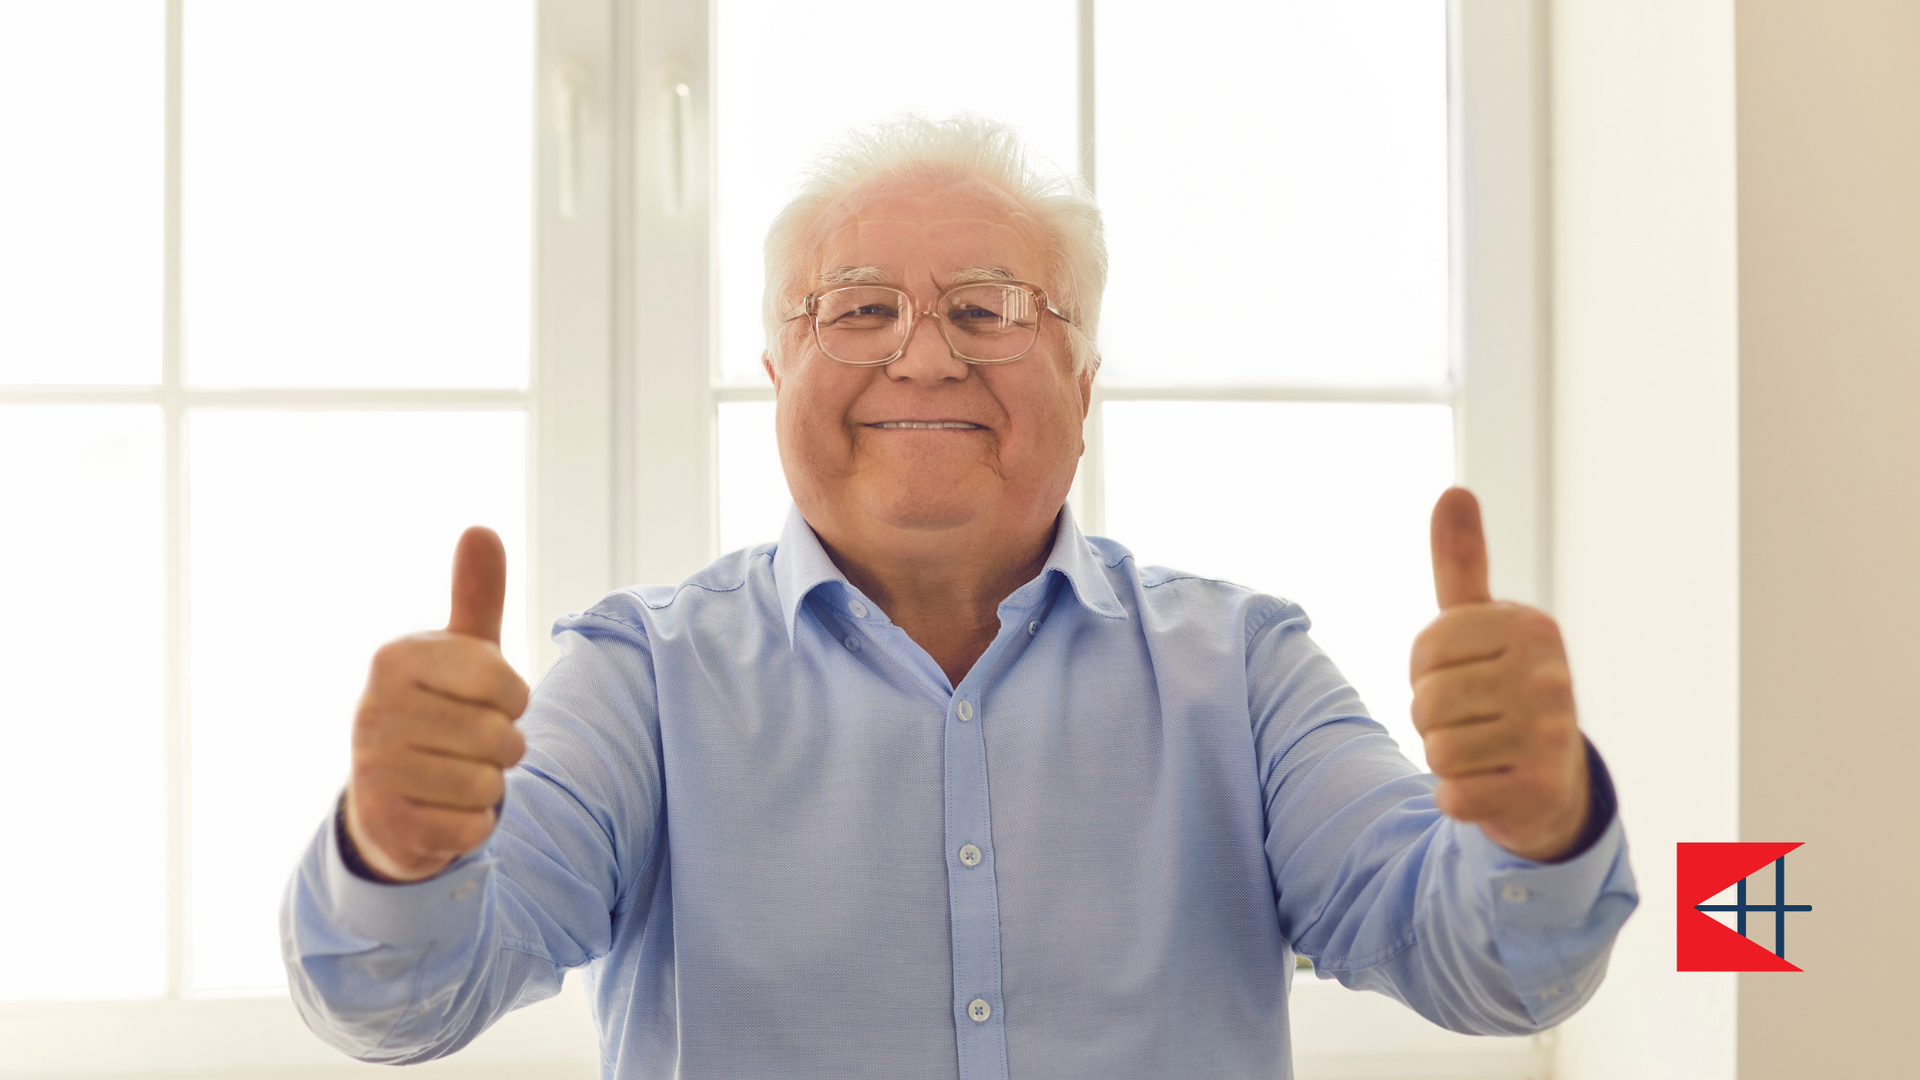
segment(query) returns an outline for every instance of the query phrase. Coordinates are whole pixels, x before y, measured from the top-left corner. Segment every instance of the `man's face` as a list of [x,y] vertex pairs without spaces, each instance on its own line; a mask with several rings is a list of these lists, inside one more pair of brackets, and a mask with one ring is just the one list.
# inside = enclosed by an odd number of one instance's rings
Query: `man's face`
[[[971,547],[1000,541],[1023,546],[1049,526],[1071,486],[1093,377],[1074,374],[1062,322],[1043,315],[1039,339],[1027,354],[1007,364],[974,366],[953,357],[932,316],[920,315],[902,356],[884,367],[850,367],[820,353],[805,318],[784,325],[784,362],[767,367],[776,387],[778,436],[784,469],[797,506],[830,544],[907,552],[946,540]],[[857,189],[834,205],[822,220],[813,287],[827,274],[860,268],[909,293],[920,310],[968,271],[994,270],[1046,287],[1050,253],[1036,226],[1000,191],[973,179],[935,178],[881,181]],[[914,428],[882,426],[904,422],[963,422],[971,427]]]

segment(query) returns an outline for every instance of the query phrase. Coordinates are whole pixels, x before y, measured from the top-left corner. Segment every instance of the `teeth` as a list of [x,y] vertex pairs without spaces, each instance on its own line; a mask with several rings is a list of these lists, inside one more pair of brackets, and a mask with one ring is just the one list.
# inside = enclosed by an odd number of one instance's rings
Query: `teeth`
[[979,429],[980,425],[967,422],[951,421],[928,422],[908,421],[884,422],[871,425],[883,429]]

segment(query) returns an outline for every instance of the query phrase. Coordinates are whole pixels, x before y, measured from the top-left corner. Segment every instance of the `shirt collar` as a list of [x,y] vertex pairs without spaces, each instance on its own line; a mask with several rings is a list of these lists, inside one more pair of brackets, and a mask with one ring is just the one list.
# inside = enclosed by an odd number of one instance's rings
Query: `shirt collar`
[[[829,557],[815,534],[796,506],[791,507],[772,561],[775,585],[790,645],[794,643],[799,609],[813,589],[830,582],[838,583],[851,594],[853,587]],[[1119,619],[1128,617],[1101,565],[1097,552],[1078,527],[1069,507],[1063,505],[1058,518],[1055,542],[1036,582],[1043,582],[1053,572],[1066,578],[1077,601],[1089,610],[1104,617]],[[1027,591],[1025,585],[1009,601]]]

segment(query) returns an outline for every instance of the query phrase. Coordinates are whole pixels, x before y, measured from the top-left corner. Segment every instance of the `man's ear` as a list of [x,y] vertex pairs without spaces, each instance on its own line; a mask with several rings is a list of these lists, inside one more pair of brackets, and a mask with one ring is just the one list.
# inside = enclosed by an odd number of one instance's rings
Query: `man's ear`
[[770,352],[764,350],[761,358],[763,367],[774,387],[777,394],[780,384],[780,376],[770,357]]

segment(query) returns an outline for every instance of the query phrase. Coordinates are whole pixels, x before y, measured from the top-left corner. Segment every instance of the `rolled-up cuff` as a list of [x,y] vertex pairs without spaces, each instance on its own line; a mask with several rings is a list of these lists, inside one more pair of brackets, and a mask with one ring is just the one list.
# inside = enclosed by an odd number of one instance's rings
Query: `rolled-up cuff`
[[1483,879],[1500,959],[1536,1024],[1544,1026],[1561,1021],[1591,994],[1603,973],[1612,940],[1639,900],[1627,853],[1627,845],[1611,778],[1588,742],[1594,797],[1588,828],[1572,854],[1550,863],[1528,859],[1506,851],[1473,824],[1458,830],[1464,880]]
[[326,901],[336,925],[354,936],[404,949],[458,940],[470,934],[479,921],[488,881],[496,861],[491,854],[491,840],[453,862],[433,877],[418,882],[396,883],[376,879],[361,859],[345,830],[343,814],[337,807],[332,828],[325,830],[324,872]]

